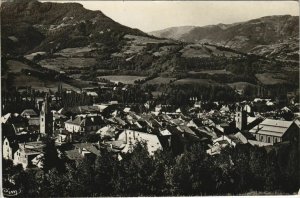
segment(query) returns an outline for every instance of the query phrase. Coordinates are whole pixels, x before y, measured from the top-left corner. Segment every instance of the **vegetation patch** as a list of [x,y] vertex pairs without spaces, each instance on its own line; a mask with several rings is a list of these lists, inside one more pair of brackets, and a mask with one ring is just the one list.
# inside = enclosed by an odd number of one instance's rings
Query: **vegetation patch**
[[227,69],[222,69],[220,70],[212,70],[196,71],[190,71],[187,73],[192,74],[207,74],[211,75],[218,74],[232,74],[231,72],[226,70]]
[[142,80],[146,78],[147,77],[142,76],[138,76],[124,75],[112,75],[110,76],[100,76],[96,78],[101,79],[105,79],[115,83],[120,83],[118,82],[125,84],[133,84],[138,80]]
[[258,80],[261,83],[265,85],[271,85],[282,84],[286,84],[289,82],[286,80],[287,76],[281,73],[263,73],[261,74],[256,74],[255,76]]
[[[43,79],[39,79],[39,78],[34,76],[28,75],[21,73],[23,74],[16,75],[14,76],[13,81],[13,85],[17,87],[20,87],[29,86],[32,88],[37,90],[46,92],[50,90],[57,90],[58,86],[60,82],[58,81],[55,82],[53,81]],[[63,87],[64,88],[76,91],[80,90],[70,85],[65,83],[61,83]],[[26,84],[23,83],[26,82]]]
[[53,70],[60,71],[62,71],[73,68],[87,68],[92,66],[96,64],[97,63],[95,58],[72,58],[59,57],[55,58],[45,59],[39,62],[39,64],[43,67]]
[[23,70],[21,69],[27,69],[34,70],[33,68],[28,65],[23,63],[19,61],[13,60],[8,60],[6,63],[9,71],[13,73],[19,73]]
[[187,78],[183,78],[185,79],[180,79],[174,82],[174,84],[178,85],[191,84],[206,85],[210,85],[217,84],[216,82],[209,79],[203,79]]
[[149,85],[155,85],[164,84],[168,84],[176,80],[176,78],[166,77],[158,77],[156,78],[155,78],[144,83],[144,84]]

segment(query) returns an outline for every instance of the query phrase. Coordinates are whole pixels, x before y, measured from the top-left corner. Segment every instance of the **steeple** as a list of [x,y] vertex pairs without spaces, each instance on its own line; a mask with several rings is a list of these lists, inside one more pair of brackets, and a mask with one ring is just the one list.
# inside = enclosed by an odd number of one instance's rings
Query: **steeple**
[[238,128],[240,130],[246,129],[245,128],[247,125],[247,113],[248,112],[244,111],[243,106],[238,106],[236,109],[236,117],[235,115],[236,128]]
[[53,130],[52,125],[53,127],[53,116],[50,110],[49,101],[49,99],[48,92],[45,97],[44,102],[43,102],[40,114],[40,133],[45,135],[46,134],[52,134]]

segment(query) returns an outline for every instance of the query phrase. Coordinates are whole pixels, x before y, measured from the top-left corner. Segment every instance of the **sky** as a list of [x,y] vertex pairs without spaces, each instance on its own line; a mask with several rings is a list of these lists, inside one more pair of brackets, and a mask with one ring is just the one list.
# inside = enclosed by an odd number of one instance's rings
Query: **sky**
[[95,10],[101,10],[105,15],[122,24],[133,28],[137,28],[145,32],[164,29],[169,27],[180,26],[200,26],[211,25],[221,23],[227,24],[244,21],[265,16],[274,15],[287,15],[299,16],[299,4],[295,1],[71,1],[66,2],[77,2],[83,5],[86,9]]

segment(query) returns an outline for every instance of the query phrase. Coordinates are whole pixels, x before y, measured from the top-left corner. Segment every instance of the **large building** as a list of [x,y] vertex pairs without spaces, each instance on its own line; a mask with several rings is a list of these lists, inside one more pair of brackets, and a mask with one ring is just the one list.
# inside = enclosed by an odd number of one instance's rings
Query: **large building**
[[157,135],[147,133],[131,130],[125,130],[119,135],[118,140],[119,141],[123,141],[124,147],[122,150],[123,153],[131,152],[133,149],[135,144],[139,143],[137,142],[144,143],[142,142],[146,143],[147,147],[147,149],[150,155],[153,155],[155,151],[159,150],[163,150],[162,146],[157,136]]
[[254,127],[249,131],[258,141],[272,144],[284,141],[292,141],[297,140],[297,139],[299,135],[299,129],[296,124],[292,121],[286,121],[269,119],[265,119],[264,121]]

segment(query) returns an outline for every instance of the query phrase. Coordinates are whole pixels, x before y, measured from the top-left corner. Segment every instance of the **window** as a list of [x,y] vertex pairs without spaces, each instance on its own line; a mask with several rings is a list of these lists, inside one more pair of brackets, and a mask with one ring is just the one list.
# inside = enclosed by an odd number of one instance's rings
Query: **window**
[[274,143],[277,143],[277,138],[275,136],[274,141]]
[[8,145],[8,142],[4,143],[7,145]]
[[268,143],[270,143],[270,137],[268,137],[267,140]]
[[263,136],[260,136],[260,141],[263,141]]

